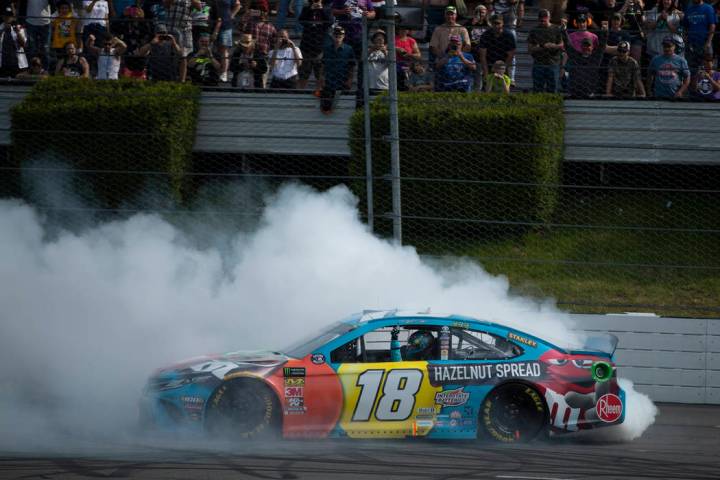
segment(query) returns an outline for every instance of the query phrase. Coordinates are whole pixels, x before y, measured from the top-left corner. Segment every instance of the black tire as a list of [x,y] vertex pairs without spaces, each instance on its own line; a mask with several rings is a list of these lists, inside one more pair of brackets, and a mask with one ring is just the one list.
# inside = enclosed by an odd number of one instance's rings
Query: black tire
[[505,443],[520,443],[533,441],[541,432],[547,430],[548,422],[548,413],[544,400],[534,388],[528,385],[519,383],[509,383],[500,386],[489,393],[483,402],[480,418],[480,422],[484,427],[484,433],[488,438]]
[[259,381],[243,379],[238,379],[221,384],[211,396],[208,402],[205,421],[206,431],[215,437],[226,439],[271,438],[277,434],[279,421],[279,405],[273,392],[265,385]]

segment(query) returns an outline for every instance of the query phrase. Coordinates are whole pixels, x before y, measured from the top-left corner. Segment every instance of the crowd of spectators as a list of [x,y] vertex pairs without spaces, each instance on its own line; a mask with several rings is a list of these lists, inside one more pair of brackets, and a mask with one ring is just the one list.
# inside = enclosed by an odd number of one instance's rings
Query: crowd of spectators
[[[0,77],[38,79],[50,74],[110,80],[122,77],[155,80],[183,81],[248,89],[305,89],[312,83],[325,113],[331,111],[338,91],[363,85],[363,69],[357,63],[366,56],[368,63],[368,84],[372,90],[388,89],[388,39],[377,19],[383,16],[384,0],[247,0],[0,0]],[[562,92],[575,97],[607,96],[622,97],[692,97],[720,100],[720,74],[715,69],[720,47],[715,31],[720,3],[708,4],[703,0],[537,0],[538,18],[527,31],[527,50],[532,58],[532,66],[518,64],[518,30],[522,31],[530,0],[481,0],[475,3],[450,0],[426,0],[426,25],[410,25],[399,19],[396,34],[398,83],[401,90],[422,91],[480,91],[509,93],[515,89],[519,69],[531,69],[533,92]],[[368,52],[363,51],[363,19],[371,23]],[[417,41],[412,32],[423,28],[428,36]],[[428,41],[426,59],[418,44]],[[290,32],[285,28],[289,17],[295,18]],[[357,88],[359,102],[363,88]]]

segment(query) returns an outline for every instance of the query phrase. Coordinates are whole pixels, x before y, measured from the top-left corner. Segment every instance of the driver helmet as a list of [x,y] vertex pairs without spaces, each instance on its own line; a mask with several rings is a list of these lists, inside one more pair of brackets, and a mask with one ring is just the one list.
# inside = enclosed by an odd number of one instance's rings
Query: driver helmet
[[405,360],[420,360],[427,359],[430,355],[434,346],[435,338],[430,331],[419,330],[409,335],[407,342],[407,347],[405,350]]

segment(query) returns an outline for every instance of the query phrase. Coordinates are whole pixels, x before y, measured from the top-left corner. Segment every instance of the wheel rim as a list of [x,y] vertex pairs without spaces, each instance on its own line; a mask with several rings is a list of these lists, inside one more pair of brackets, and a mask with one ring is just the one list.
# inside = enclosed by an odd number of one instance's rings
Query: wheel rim
[[211,431],[227,436],[249,436],[260,432],[269,424],[272,414],[272,400],[269,392],[245,386],[237,385],[229,387],[223,391],[218,391],[220,397],[209,413],[208,422]]
[[507,442],[530,440],[536,436],[543,427],[545,418],[544,406],[538,406],[539,397],[535,391],[524,385],[508,385],[497,390],[486,403],[486,409],[485,424],[490,434],[499,440]]

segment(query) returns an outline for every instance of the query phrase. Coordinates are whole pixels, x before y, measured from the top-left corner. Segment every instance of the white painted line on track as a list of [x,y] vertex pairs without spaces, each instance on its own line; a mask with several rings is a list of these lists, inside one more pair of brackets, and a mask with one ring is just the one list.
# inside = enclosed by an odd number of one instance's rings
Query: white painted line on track
[[507,479],[528,480],[572,480],[572,479],[553,477],[542,477],[528,476],[506,475],[499,475],[495,478],[503,479]]

